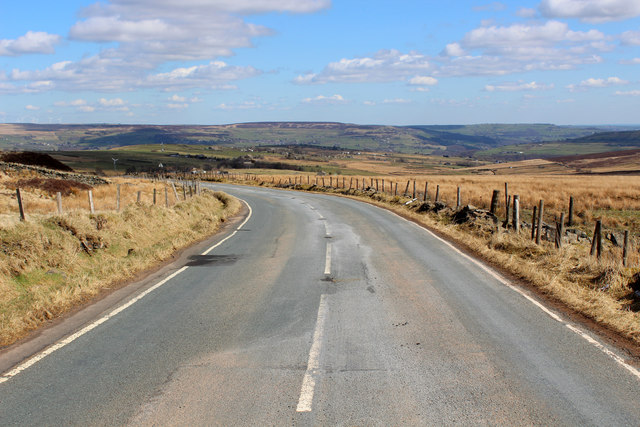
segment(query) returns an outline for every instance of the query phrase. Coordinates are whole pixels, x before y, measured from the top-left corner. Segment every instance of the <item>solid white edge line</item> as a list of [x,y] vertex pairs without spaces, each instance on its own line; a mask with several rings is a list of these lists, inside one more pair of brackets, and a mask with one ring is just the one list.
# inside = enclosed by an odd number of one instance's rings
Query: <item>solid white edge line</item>
[[325,266],[324,274],[326,275],[330,275],[331,273],[331,244],[327,243],[326,249]]
[[[51,354],[69,344],[126,309],[183,272],[190,267],[184,266],[167,277],[146,290],[131,300],[120,306],[101,318],[95,321],[73,334],[61,340],[33,356],[24,362],[16,366],[1,376],[0,377],[0,385],[21,372],[27,369]],[[251,218],[252,210],[250,206],[246,201],[239,199],[249,208],[249,214],[242,224],[239,225],[233,233],[225,238],[202,253],[204,256],[235,235],[248,221]]]
[[312,406],[316,382],[320,372],[320,358],[324,334],[324,330],[327,314],[327,295],[322,293],[318,311],[316,323],[306,371],[303,380],[298,404],[296,410],[298,412],[311,412]]
[[234,232],[216,244],[212,246],[202,253],[201,255],[206,255],[213,250],[234,236],[249,220],[252,216],[252,209],[248,203],[244,200],[242,199],[238,199],[241,200],[246,205],[249,211],[249,213],[246,219],[238,226]]
[[430,230],[404,218],[392,211],[387,211],[425,231],[463,257],[472,262],[501,283],[522,296],[532,303],[556,321],[562,324],[570,330],[600,350],[640,380],[640,371],[626,362],[618,355],[610,350],[588,333],[564,320],[559,315],[548,308],[521,289],[512,284],[500,274],[493,269],[482,262],[466,254],[454,246],[453,244],[438,236]]

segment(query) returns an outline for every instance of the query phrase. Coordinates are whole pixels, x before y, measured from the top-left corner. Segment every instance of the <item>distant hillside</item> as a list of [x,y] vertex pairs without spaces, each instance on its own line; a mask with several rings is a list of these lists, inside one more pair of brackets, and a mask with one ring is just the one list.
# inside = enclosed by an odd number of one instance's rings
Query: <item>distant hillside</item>
[[[263,146],[302,145],[330,148],[337,147],[347,150],[470,156],[490,150],[490,156],[501,156],[502,146],[529,144],[537,144],[574,138],[597,138],[598,127],[559,126],[548,124],[491,124],[440,126],[401,126],[363,125],[329,122],[260,122],[210,126],[110,125],[51,125],[29,124],[0,124],[0,150],[97,150],[144,144],[194,144],[198,145],[244,147]],[[607,132],[603,135],[615,134],[619,132]],[[517,148],[510,151],[523,151]]]
[[608,153],[614,151],[631,150],[640,148],[640,131],[602,132],[578,138],[554,141],[503,146],[491,148],[481,152],[477,152],[475,156],[480,159],[487,160],[493,160],[514,161],[538,158],[552,158],[564,156],[579,156],[602,153]]

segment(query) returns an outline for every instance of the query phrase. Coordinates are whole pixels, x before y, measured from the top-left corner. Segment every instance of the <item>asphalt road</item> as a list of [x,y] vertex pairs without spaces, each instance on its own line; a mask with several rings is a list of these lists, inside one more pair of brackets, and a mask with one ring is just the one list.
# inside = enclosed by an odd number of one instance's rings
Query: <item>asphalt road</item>
[[[640,373],[620,361],[618,352],[579,334],[582,329],[550,314],[488,270],[423,229],[388,212],[369,205],[338,197],[254,188],[215,185],[245,200],[253,210],[247,222],[230,238],[203,256],[203,251],[233,230],[192,251],[150,278],[131,287],[129,293],[78,314],[73,332],[89,324],[88,330],[25,369],[10,370],[7,365],[17,352],[0,354],[0,419],[0,425],[433,425],[451,424],[640,425]],[[113,310],[136,297],[135,303],[113,314]],[[56,336],[55,330],[42,335]]]

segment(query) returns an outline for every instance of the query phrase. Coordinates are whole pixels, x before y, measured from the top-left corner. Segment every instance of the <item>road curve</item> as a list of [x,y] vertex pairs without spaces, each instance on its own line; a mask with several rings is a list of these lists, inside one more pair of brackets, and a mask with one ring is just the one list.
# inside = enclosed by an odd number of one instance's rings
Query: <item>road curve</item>
[[[616,351],[581,333],[580,328],[547,311],[487,269],[422,228],[387,211],[352,200],[324,195],[225,185],[213,185],[245,200],[253,212],[239,231],[209,252],[200,251],[166,268],[163,274],[138,286],[136,292],[76,328],[84,332],[24,369],[7,370],[0,378],[0,425],[372,425],[469,424],[640,425],[640,374]],[[0,354],[0,367],[6,364],[7,353]]]

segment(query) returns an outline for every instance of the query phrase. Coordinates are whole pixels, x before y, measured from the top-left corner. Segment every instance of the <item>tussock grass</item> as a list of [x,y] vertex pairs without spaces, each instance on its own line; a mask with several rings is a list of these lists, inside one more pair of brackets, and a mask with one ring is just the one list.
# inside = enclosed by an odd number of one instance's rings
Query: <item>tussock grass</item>
[[[304,184],[291,187],[298,190],[332,192],[369,202],[394,211],[446,236],[471,252],[533,285],[542,293],[640,345],[640,306],[628,285],[640,270],[640,255],[634,245],[630,248],[628,269],[621,265],[622,251],[606,242],[603,257],[599,260],[589,255],[590,244],[587,240],[576,244],[565,244],[561,250],[555,249],[553,243],[544,241],[539,246],[530,240],[530,229],[524,228],[520,234],[503,230],[499,232],[474,224],[454,225],[448,215],[429,212],[417,212],[418,203],[404,205],[410,198],[380,192],[329,188],[306,184],[306,177]],[[585,202],[580,211],[585,222],[593,216],[591,209],[598,205],[605,213],[607,208],[640,209],[640,179],[636,177],[599,177],[595,178],[577,177],[545,177],[535,176],[513,181],[509,179],[510,193],[524,195],[525,189],[529,189],[529,201],[541,196],[550,206],[551,214],[571,195]],[[442,199],[455,207],[457,185],[464,187],[464,204],[474,204],[481,207],[488,206],[484,197],[490,197],[492,188],[504,190],[504,177],[454,177],[439,176],[428,179],[431,184],[439,183],[445,195]],[[266,177],[261,180],[245,181],[246,184],[271,185],[272,177]],[[390,179],[399,182],[398,193],[403,192],[408,178],[400,180]],[[602,193],[610,194],[607,199],[599,199]],[[282,184],[287,183],[290,177],[281,177]],[[366,184],[370,186],[370,178],[366,177]]]
[[[203,191],[202,195],[190,198],[167,209],[163,204],[153,205],[148,200],[137,203],[128,203],[120,213],[104,211],[91,215],[84,209],[77,209],[63,215],[31,216],[28,221],[0,229],[0,346],[8,345],[49,319],[53,318],[84,302],[101,292],[168,258],[177,250],[185,247],[213,233],[224,220],[239,210],[240,202],[223,193]],[[130,186],[136,190],[145,184],[136,183]]]
[[[378,176],[373,178],[378,180],[378,188],[381,192],[382,179],[385,179],[385,193],[392,193],[391,186],[397,183],[398,193],[403,193],[408,180],[412,180],[408,192],[413,191],[413,180],[416,180],[417,197],[422,200],[425,183],[428,183],[428,197],[433,200],[436,190],[436,185],[440,185],[440,199],[450,206],[455,206],[457,195],[457,186],[461,187],[462,203],[488,209],[490,205],[493,190],[501,190],[501,195],[498,214],[504,216],[504,183],[508,182],[510,195],[519,194],[523,220],[530,221],[531,211],[541,198],[545,202],[545,218],[549,223],[563,212],[568,213],[569,199],[573,195],[575,202],[575,223],[587,227],[592,227],[595,219],[602,219],[604,227],[615,228],[627,228],[640,234],[640,176],[560,175],[511,175],[507,176],[479,175],[415,175],[399,176]],[[269,176],[255,176],[256,180],[247,182],[267,185],[273,181],[285,183],[296,178],[291,175],[271,175]],[[371,185],[371,176],[346,176],[345,181],[347,188],[351,180],[358,180],[360,190],[364,179],[367,187]],[[338,181],[342,188],[343,176],[332,176],[334,184]],[[321,184],[322,177],[311,176],[309,181],[314,184],[317,178]],[[300,174],[299,178],[306,184],[307,177]],[[327,186],[331,177],[325,175],[324,179]]]

